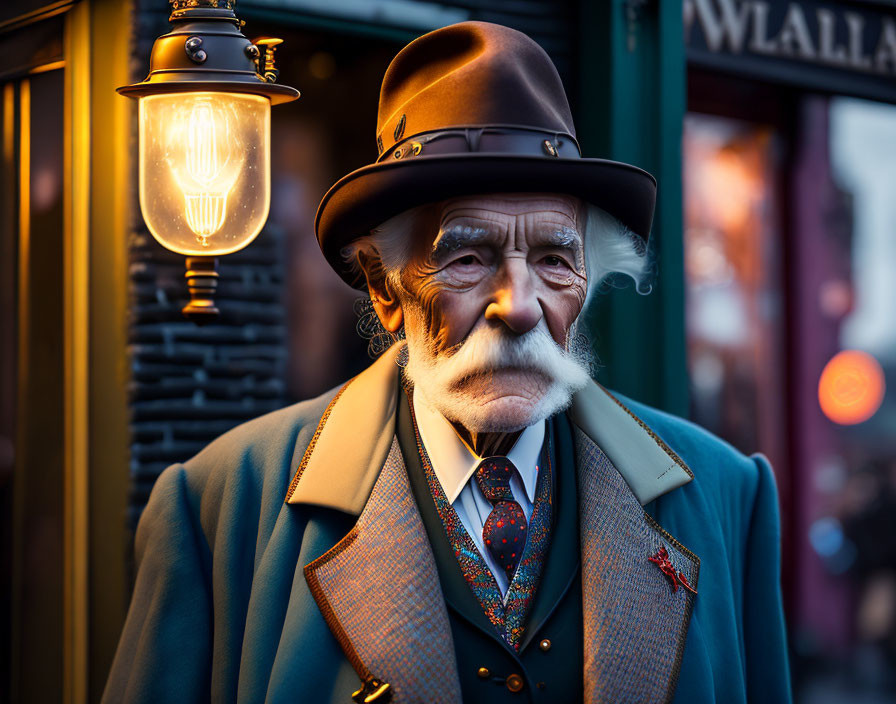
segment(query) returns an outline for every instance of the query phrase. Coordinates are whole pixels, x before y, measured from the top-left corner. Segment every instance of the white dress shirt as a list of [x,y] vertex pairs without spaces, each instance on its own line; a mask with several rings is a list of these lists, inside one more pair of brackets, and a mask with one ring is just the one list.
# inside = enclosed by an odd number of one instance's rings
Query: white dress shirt
[[[447,419],[421,399],[419,394],[413,394],[414,411],[421,440],[436,476],[445,494],[492,573],[505,599],[509,584],[506,575],[485,548],[482,536],[482,528],[493,507],[482,493],[473,475],[482,458],[473,453],[461,439],[454,427]],[[520,504],[528,522],[532,513],[539,467],[538,462],[545,435],[545,420],[525,428],[507,455],[519,472],[510,481],[510,487],[515,500]]]

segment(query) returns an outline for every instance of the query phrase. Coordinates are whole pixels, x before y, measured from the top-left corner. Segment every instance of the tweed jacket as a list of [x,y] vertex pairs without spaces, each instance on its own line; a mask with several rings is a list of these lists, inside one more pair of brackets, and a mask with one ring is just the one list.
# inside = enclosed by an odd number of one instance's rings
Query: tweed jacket
[[[104,695],[104,702],[349,702],[362,681],[388,682],[393,702],[460,702],[460,687],[448,617],[434,562],[395,437],[398,392],[397,344],[366,370],[339,389],[248,422],[223,435],[189,461],[167,468],[156,483],[136,533],[137,578],[131,604]],[[780,588],[780,537],[776,489],[770,466],[760,454],[748,458],[693,424],[616,396],[594,383],[575,397],[568,414],[575,431],[582,578],[585,699],[589,702],[787,703],[791,698]],[[664,550],[676,575],[674,580],[649,558]]]

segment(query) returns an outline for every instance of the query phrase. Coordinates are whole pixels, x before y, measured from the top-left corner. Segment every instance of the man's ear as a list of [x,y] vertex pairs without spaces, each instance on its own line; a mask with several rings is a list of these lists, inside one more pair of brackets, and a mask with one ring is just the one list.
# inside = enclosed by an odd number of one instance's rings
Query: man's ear
[[373,307],[381,323],[388,332],[396,335],[403,325],[403,312],[397,295],[388,281],[385,270],[379,257],[368,252],[358,252],[358,261],[364,273]]

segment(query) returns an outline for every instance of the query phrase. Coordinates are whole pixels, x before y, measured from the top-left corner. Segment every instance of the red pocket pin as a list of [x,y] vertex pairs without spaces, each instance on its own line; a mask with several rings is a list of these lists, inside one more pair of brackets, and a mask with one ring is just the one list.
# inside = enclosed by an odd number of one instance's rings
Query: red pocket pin
[[672,564],[665,546],[662,546],[656,554],[647,559],[657,565],[670,582],[672,592],[676,592],[679,583],[686,589],[696,595],[697,591],[689,584],[684,574],[680,571],[677,572]]

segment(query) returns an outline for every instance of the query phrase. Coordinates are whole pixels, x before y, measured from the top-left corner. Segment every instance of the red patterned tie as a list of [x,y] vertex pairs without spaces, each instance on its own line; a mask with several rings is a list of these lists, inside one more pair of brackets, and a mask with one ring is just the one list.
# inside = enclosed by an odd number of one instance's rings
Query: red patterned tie
[[496,563],[500,565],[507,575],[508,582],[511,582],[524,550],[526,543],[528,526],[525,515],[520,505],[514,500],[510,487],[510,479],[517,471],[511,461],[505,457],[488,457],[481,462],[474,475],[483,494],[493,505],[493,509],[485,521],[482,532],[483,541]]

